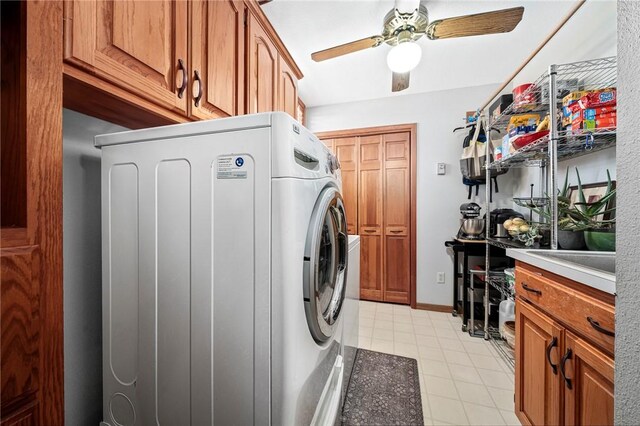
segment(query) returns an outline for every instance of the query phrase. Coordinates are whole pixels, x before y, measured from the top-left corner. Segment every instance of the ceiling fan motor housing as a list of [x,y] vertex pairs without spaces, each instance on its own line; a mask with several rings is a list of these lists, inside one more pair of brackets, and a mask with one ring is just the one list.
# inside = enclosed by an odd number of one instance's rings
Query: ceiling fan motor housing
[[424,35],[429,23],[427,9],[421,4],[413,13],[401,13],[394,8],[386,15],[382,34],[387,44],[394,46],[400,43],[410,41],[416,41]]

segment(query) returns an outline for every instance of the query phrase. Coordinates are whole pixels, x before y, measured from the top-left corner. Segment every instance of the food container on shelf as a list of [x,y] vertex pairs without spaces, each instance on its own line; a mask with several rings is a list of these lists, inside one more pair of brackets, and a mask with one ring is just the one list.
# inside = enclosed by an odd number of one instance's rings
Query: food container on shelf
[[501,335],[506,341],[509,346],[513,349],[515,348],[515,339],[516,341],[515,332],[515,321],[506,321],[500,330]]
[[512,138],[511,142],[516,149],[519,149],[534,142],[543,137],[549,133],[548,129],[543,131],[530,133]]
[[514,88],[513,91],[514,106],[517,107],[534,104],[536,103],[536,97],[532,90],[525,94],[526,91],[534,86],[532,83],[525,83]]
[[506,338],[503,334],[503,327],[506,321],[515,321],[515,305],[514,301],[510,299],[506,299],[499,303],[499,326],[498,330],[500,331],[501,337]]

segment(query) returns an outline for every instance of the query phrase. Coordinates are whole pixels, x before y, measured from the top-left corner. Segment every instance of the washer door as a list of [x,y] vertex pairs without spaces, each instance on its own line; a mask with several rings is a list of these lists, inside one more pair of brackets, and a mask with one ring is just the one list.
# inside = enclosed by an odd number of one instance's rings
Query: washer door
[[336,323],[339,317],[345,296],[348,248],[347,226],[342,197],[335,187],[327,187],[321,193],[314,210],[307,236],[304,263],[304,277],[303,288],[306,315],[310,331],[315,340],[320,343],[324,342],[332,337]]

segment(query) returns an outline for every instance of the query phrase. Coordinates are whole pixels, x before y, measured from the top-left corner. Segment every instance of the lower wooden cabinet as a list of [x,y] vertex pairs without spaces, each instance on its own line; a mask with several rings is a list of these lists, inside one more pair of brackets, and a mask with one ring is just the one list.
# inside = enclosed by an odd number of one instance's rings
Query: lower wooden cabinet
[[516,322],[517,326],[516,335],[516,372],[515,383],[516,387],[515,404],[516,414],[524,424],[539,425],[561,425],[562,417],[560,402],[560,374],[558,370],[563,333],[562,329],[548,317],[525,303],[518,301]]
[[[515,404],[516,414],[522,423],[528,425],[612,425],[614,418],[614,364],[612,340],[602,340],[592,332],[607,334],[612,339],[611,331],[594,326],[593,330],[583,331],[581,323],[576,324],[575,318],[598,313],[596,307],[606,305],[613,311],[613,295],[599,294],[594,290],[519,262],[516,271],[516,379]],[[567,299],[552,296],[569,288],[581,302],[567,305]],[[523,281],[526,285],[525,291],[521,290]],[[565,303],[562,310],[557,305]]]
[[613,425],[614,413],[614,362],[612,358],[588,342],[567,331],[565,341],[565,355],[567,359],[564,368],[566,379],[564,392],[565,424],[570,425]]

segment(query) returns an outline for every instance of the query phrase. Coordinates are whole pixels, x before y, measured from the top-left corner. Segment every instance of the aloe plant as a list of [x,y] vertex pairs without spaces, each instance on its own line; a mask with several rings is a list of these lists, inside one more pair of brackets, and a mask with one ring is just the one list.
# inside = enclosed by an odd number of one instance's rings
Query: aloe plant
[[[613,186],[609,170],[607,170],[607,175],[608,183],[605,193],[601,199],[591,203],[587,203],[578,169],[576,167],[576,172],[578,183],[578,196],[579,201],[571,205],[571,201],[568,195],[570,186],[568,179],[568,169],[567,167],[564,183],[562,189],[558,189],[558,229],[563,230],[580,231],[584,230],[605,229],[612,229],[615,225],[615,216],[611,219],[606,220],[598,218],[608,214],[615,215],[615,207],[608,209],[606,208],[609,202],[615,202],[616,191]],[[551,218],[550,206],[546,205],[542,207],[538,207],[516,202],[520,206],[528,208],[548,220]]]
[[[605,230],[612,229],[616,224],[615,213],[616,207],[607,208],[608,203],[615,203],[616,191],[613,186],[609,170],[607,170],[607,185],[605,193],[600,199],[594,202],[588,203],[585,197],[578,169],[576,168],[578,183],[578,192],[579,202],[575,203],[571,211],[570,217],[582,225],[584,230]],[[612,218],[606,220],[597,218],[602,217],[610,213]]]

